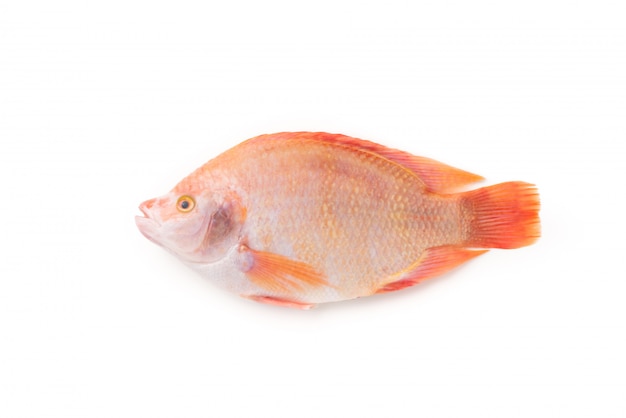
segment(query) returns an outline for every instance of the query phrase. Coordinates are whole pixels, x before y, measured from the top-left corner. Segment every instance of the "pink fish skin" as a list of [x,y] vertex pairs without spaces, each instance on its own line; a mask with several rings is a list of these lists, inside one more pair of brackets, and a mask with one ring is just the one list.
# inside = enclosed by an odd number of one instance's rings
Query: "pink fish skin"
[[535,186],[517,180],[468,191],[459,191],[463,187],[484,178],[436,161],[347,136],[317,132],[286,132],[259,136],[245,141],[204,164],[163,196],[143,202],[139,207],[144,216],[136,216],[136,223],[141,233],[223,288],[255,301],[295,308],[307,309],[320,303],[339,301],[399,290],[441,274],[493,248],[516,248],[532,244],[540,235],[539,198]]

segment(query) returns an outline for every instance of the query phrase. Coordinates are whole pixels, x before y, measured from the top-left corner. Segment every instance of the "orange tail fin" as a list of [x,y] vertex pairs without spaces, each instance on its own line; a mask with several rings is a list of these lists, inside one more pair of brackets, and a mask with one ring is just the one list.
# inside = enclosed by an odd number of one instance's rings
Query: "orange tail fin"
[[486,248],[504,248],[508,249],[526,246],[535,242],[540,235],[539,206],[539,196],[535,185],[522,182],[507,182],[463,193],[466,210],[470,219],[470,237],[466,245],[471,247]]

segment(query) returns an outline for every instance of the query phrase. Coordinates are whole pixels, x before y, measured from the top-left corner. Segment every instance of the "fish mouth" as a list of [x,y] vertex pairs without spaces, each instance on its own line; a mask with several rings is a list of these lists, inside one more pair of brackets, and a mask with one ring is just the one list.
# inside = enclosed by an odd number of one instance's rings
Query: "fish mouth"
[[[149,218],[149,213],[148,215],[147,208],[143,205],[145,204],[143,204],[139,206],[139,209],[142,213],[144,218]],[[137,217],[139,217],[138,215]]]
[[154,199],[147,201],[142,203],[139,207],[139,209],[144,216],[135,216],[135,222],[139,230],[146,238],[155,243],[159,244],[156,238],[158,235],[158,230],[161,225],[159,222],[150,216],[150,209],[154,203]]
[[150,214],[150,210],[152,209],[158,199],[154,198],[150,199],[143,202],[139,205],[139,209],[143,214],[145,218],[151,218]]
[[141,203],[138,207],[143,216],[136,216],[136,222],[147,223],[145,222],[149,221],[159,226],[161,225],[160,222],[155,219],[151,215],[151,211],[157,199],[151,199]]

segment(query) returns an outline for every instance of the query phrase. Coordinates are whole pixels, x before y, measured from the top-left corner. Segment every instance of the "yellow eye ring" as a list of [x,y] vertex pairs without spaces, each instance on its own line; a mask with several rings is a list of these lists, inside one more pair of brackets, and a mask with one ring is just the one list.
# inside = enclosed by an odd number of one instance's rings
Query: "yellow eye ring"
[[187,195],[182,195],[184,196],[179,197],[176,206],[179,211],[185,213],[189,212],[194,209],[195,205],[195,201],[192,197]]

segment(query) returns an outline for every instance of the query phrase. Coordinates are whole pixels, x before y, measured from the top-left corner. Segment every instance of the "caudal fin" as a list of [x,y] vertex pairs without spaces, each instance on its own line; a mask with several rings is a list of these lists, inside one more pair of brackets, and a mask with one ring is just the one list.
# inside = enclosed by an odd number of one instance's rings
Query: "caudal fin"
[[504,248],[509,249],[530,245],[540,237],[540,222],[538,214],[540,205],[538,191],[534,185],[522,182],[507,182],[471,191],[465,192],[463,196],[469,218],[470,237],[465,245],[480,248]]

